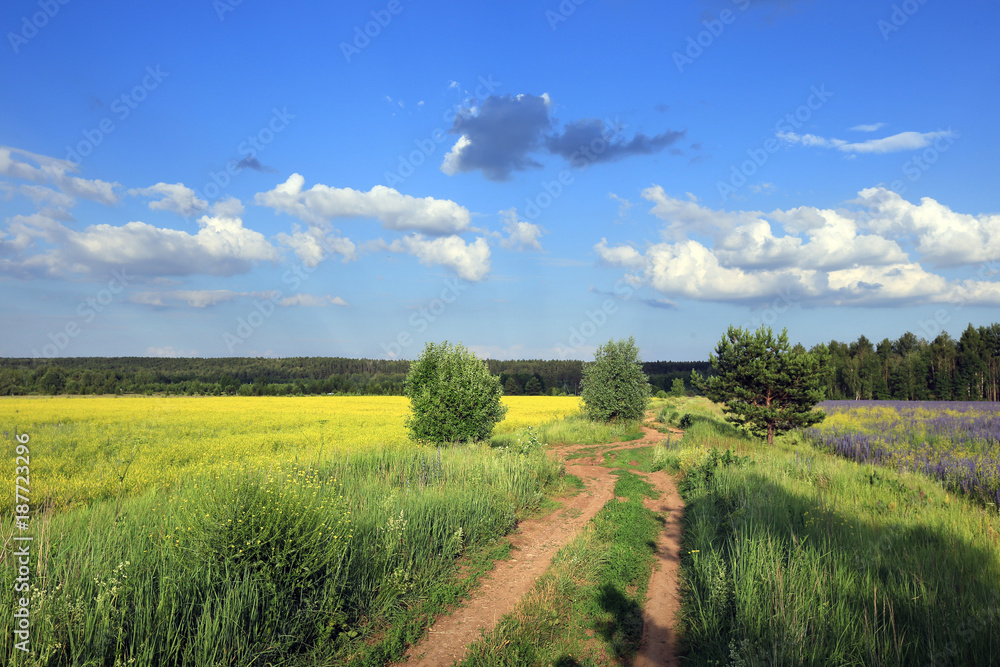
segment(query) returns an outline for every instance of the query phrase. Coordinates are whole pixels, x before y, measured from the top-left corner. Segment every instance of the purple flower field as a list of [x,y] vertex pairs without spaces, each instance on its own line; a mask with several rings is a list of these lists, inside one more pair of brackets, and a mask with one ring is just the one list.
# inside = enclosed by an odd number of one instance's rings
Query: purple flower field
[[967,495],[985,503],[1000,507],[1000,402],[827,401],[817,406],[829,414],[825,422],[806,431],[820,447],[856,461],[921,472],[938,480],[949,490]]

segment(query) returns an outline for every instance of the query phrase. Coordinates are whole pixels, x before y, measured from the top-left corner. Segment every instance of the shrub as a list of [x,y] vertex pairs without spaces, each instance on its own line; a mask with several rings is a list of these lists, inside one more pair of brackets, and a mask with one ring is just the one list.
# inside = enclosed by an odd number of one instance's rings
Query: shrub
[[412,364],[406,379],[405,390],[411,402],[411,415],[406,421],[412,439],[441,443],[488,440],[495,424],[504,419],[507,409],[500,401],[503,391],[498,377],[491,375],[486,365],[460,344],[452,346],[446,341],[440,344],[428,343],[419,359]]
[[622,420],[637,420],[643,417],[650,392],[650,385],[642,368],[634,338],[617,342],[612,339],[597,349],[594,362],[584,367],[582,397],[586,414],[591,420],[607,422]]

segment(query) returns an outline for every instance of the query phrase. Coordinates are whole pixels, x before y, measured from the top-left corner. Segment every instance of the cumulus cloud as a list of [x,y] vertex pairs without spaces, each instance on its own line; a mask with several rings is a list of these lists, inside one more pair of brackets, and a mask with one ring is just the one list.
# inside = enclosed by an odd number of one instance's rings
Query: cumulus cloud
[[280,233],[276,237],[280,244],[290,247],[307,268],[317,266],[322,260],[331,255],[340,255],[344,262],[357,259],[357,247],[350,239],[313,227],[303,230],[296,225],[292,234]]
[[790,144],[799,144],[807,146],[830,148],[853,154],[864,153],[885,153],[916,150],[928,147],[938,140],[952,140],[958,135],[950,129],[924,133],[909,131],[878,139],[872,139],[861,142],[849,142],[845,140],[833,138],[826,138],[811,134],[800,135],[793,132],[781,132],[777,134],[778,138]]
[[467,229],[471,216],[467,209],[452,201],[429,197],[419,198],[401,194],[394,189],[379,185],[366,192],[317,184],[308,190],[303,190],[305,178],[296,173],[272,190],[255,195],[256,203],[294,216],[307,223],[318,225],[327,223],[337,218],[362,217],[378,219],[384,228],[401,231],[415,231],[430,234],[453,234]]
[[180,183],[171,184],[160,182],[155,185],[143,188],[134,188],[129,190],[128,194],[133,196],[160,197],[148,203],[150,210],[164,210],[173,212],[185,217],[189,217],[201,214],[208,210],[208,201],[198,198],[194,190]]
[[519,250],[524,249],[543,250],[539,240],[543,232],[537,224],[519,220],[516,208],[499,211],[504,220],[503,229],[507,236],[499,241],[502,247]]
[[657,153],[683,137],[685,132],[668,131],[654,136],[638,133],[630,139],[622,137],[620,124],[591,118],[570,121],[558,130],[551,114],[552,100],[544,93],[538,96],[527,94],[487,97],[478,108],[468,109],[457,115],[450,132],[459,136],[442,161],[441,170],[449,175],[478,170],[489,180],[508,181],[513,173],[543,166],[534,155],[544,152],[562,157],[578,168],[600,162],[614,161],[634,155]]
[[1000,260],[1000,214],[985,214],[977,215],[958,213],[928,197],[922,198],[919,205],[912,204],[893,191],[882,188],[869,188],[860,192],[857,202],[866,207],[870,228],[877,233],[910,238],[921,257],[936,266],[951,267]]
[[457,114],[451,132],[460,137],[446,157],[443,167],[450,174],[481,169],[488,179],[500,181],[509,179],[511,172],[542,165],[527,155],[540,147],[542,134],[551,127],[552,122],[549,116],[550,98],[544,93],[540,96],[527,94],[498,96],[494,95],[487,97],[478,109],[470,110]]
[[277,250],[258,232],[246,228],[239,217],[203,216],[197,221],[201,229],[195,234],[135,221],[121,225],[101,224],[91,225],[79,231],[71,229],[49,216],[36,214],[14,218],[8,229],[23,251],[43,240],[48,247],[26,257],[0,261],[0,271],[19,273],[106,275],[111,269],[124,268],[130,273],[143,276],[192,275],[198,274],[231,275],[249,271],[255,262],[278,260]]
[[[944,266],[972,265],[1000,257],[1000,216],[958,214],[928,197],[918,205],[911,204],[889,190],[874,188],[860,192],[860,210],[831,210],[806,206],[769,212],[716,210],[702,206],[692,197],[681,199],[668,196],[660,186],[645,189],[643,197],[654,204],[650,212],[663,220],[662,241],[651,243],[641,250],[627,244],[612,245],[604,238],[593,247],[600,262],[627,270],[626,277],[635,284],[646,284],[665,296],[738,303],[766,300],[781,291],[807,303],[838,305],[863,305],[961,302],[971,304],[1000,304],[1000,283],[986,280],[951,281],[922,267],[921,260]],[[920,259],[912,258],[900,244],[912,245]]]
[[224,290],[173,290],[156,292],[152,291],[142,291],[131,294],[129,299],[134,303],[156,306],[166,306],[173,302],[181,302],[191,307],[198,308],[205,308],[236,299],[246,294],[244,293]]
[[466,242],[457,235],[427,239],[422,234],[410,234],[387,245],[387,249],[396,252],[404,252],[415,256],[422,264],[431,266],[438,265],[447,267],[453,270],[462,278],[473,282],[482,280],[489,271],[491,254],[487,240],[481,237],[470,243]]

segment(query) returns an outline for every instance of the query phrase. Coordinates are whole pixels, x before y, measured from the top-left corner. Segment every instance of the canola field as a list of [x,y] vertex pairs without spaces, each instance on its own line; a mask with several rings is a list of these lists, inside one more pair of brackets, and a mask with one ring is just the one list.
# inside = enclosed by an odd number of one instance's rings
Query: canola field
[[[337,455],[375,447],[388,449],[418,446],[408,440],[405,421],[410,405],[406,397],[307,396],[303,397],[20,397],[0,399],[0,431],[3,435],[3,457],[6,470],[15,470],[15,433],[29,435],[32,507],[39,509],[45,504],[57,509],[86,505],[93,501],[135,496],[152,489],[168,489],[196,477],[215,478],[231,471],[272,469],[286,463],[317,463],[336,459]],[[494,430],[498,436],[579,412],[579,397],[504,397],[508,415]],[[9,507],[13,501],[12,484],[0,488],[0,501]]]

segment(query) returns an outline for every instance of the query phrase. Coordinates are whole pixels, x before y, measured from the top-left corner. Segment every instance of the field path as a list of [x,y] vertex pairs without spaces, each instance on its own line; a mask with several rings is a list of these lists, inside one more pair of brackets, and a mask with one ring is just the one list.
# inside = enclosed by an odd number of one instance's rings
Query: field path
[[[566,473],[578,476],[584,482],[585,490],[563,501],[561,508],[543,517],[521,521],[516,532],[507,537],[513,548],[512,558],[498,563],[467,602],[433,624],[424,640],[408,649],[405,663],[398,663],[396,667],[443,667],[463,658],[469,645],[494,627],[502,616],[510,612],[549,566],[556,552],[571,541],[613,496],[615,480],[612,470],[600,464],[604,452],[647,447],[665,438],[664,434],[643,425],[644,436],[640,440],[599,445],[578,445],[555,447],[548,451],[560,460],[583,451],[594,452],[592,457],[575,459],[566,463]],[[657,563],[651,578],[644,618],[643,640],[634,667],[648,665],[676,665],[674,634],[675,615],[678,609],[677,574],[679,568],[680,522],[683,506],[672,479],[664,472],[649,474],[638,472],[662,494],[659,500],[646,502],[647,507],[657,512],[668,512],[666,524],[657,541]],[[653,413],[647,413],[648,422]]]

